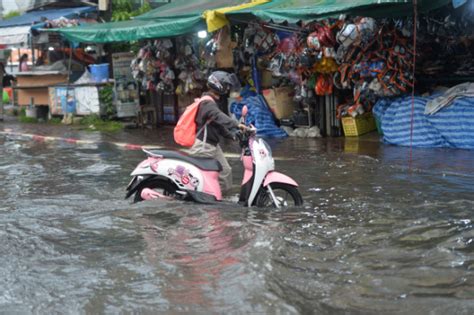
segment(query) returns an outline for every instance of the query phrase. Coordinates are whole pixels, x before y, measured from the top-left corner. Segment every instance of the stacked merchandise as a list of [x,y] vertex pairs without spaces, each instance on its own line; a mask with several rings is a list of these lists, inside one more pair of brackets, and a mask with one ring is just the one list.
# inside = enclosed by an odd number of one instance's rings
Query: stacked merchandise
[[354,117],[369,112],[378,98],[382,97],[402,95],[411,92],[413,79],[413,58],[412,33],[413,25],[409,23],[410,19],[402,20],[383,19],[378,21],[372,18],[358,17],[353,18],[341,17],[341,19],[329,19],[310,23],[293,28],[285,26],[268,26],[257,24],[250,24],[243,33],[241,42],[235,50],[236,71],[255,66],[265,73],[272,73],[271,86],[275,88],[286,86],[294,88],[294,101],[305,105],[313,104],[317,96],[331,95],[336,90],[351,90],[350,96],[338,108],[338,117],[350,116]]
[[202,70],[201,61],[196,55],[193,45],[192,37],[183,37],[176,40],[176,47],[170,39],[156,40],[140,49],[136,57],[131,64],[132,73],[135,79],[139,82],[143,90],[155,90],[158,92],[175,93],[178,95],[191,93],[196,90],[202,90],[205,83],[206,72]]
[[59,28],[72,27],[80,25],[80,23],[78,19],[68,19],[64,17],[60,17],[60,18],[53,20],[47,20],[44,22],[44,26],[41,27],[43,28]]
[[[339,19],[328,19],[294,26],[251,23],[242,28],[237,26],[220,30],[200,46],[195,36],[178,37],[174,43],[170,39],[158,40],[143,47],[132,64],[133,74],[144,90],[155,90],[178,95],[178,99],[189,95],[185,106],[200,94],[205,86],[205,80],[210,71],[217,69],[227,69],[238,73],[243,82],[255,87],[260,92],[259,85],[282,90],[275,91],[272,96],[284,98],[286,103],[277,106],[288,106],[289,110],[281,110],[269,104],[276,118],[281,120],[293,115],[293,106],[314,104],[318,96],[332,95],[336,90],[345,97],[337,112],[339,118],[366,116],[379,98],[399,96],[412,92],[413,84],[413,24],[411,18],[395,20],[360,17],[348,18],[344,16]],[[255,76],[256,69],[265,74],[271,74],[270,80]]]
[[193,99],[201,93],[205,84],[206,72],[202,70],[201,60],[197,56],[195,47],[192,36],[185,36],[176,39],[173,43],[170,39],[156,40],[140,49],[136,57],[131,64],[132,73],[136,81],[139,82],[142,91],[153,91],[163,96],[161,99],[164,122],[175,122],[177,118],[174,96],[178,95],[179,112],[182,112],[185,106],[191,104]]
[[171,40],[167,39],[162,40],[157,40],[152,43],[149,43],[139,50],[137,57],[131,63],[132,74],[135,80],[140,83],[142,90],[155,90],[159,92],[173,92],[175,88],[174,81],[176,77],[172,67],[173,61],[174,59],[172,53],[173,44]]
[[373,18],[358,18],[350,22],[346,22],[338,33],[337,38],[340,45],[337,51],[337,60],[340,65],[338,73],[334,77],[334,84],[340,89],[352,89],[353,93],[352,97],[348,102],[337,109],[340,117],[349,116],[354,117],[369,111],[376,100],[381,97],[401,95],[410,92],[413,86],[413,50],[409,22],[402,20],[398,21],[382,20],[378,23]]
[[173,64],[178,80],[179,78],[178,85],[175,91],[177,95],[194,94],[199,94],[204,89],[207,76],[207,69],[203,67],[200,59],[199,59],[193,44],[193,37],[187,36],[186,37],[177,38],[177,56]]
[[453,79],[457,77],[470,77],[474,76],[474,11],[470,9],[451,12],[447,15],[443,12],[436,12],[429,16],[424,16],[420,19],[418,40],[419,54],[417,68],[417,76],[424,78],[436,78],[436,81],[440,82],[439,78],[448,79]]

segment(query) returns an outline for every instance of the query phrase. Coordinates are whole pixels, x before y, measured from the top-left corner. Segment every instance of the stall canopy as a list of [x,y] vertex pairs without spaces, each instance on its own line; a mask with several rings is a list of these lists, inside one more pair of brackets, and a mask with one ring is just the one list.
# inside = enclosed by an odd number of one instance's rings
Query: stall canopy
[[[208,31],[212,32],[217,30],[228,24],[225,14],[231,12],[246,9],[250,9],[258,5],[272,1],[270,0],[195,0],[191,1],[187,0],[176,0],[164,7],[156,9],[138,17],[140,19],[147,19],[158,20],[180,17],[187,17],[199,15],[204,17],[206,21]],[[166,8],[164,12],[162,9]]]
[[27,46],[29,33],[32,27],[39,27],[43,25],[43,19],[53,20],[62,17],[69,18],[73,18],[86,15],[88,13],[96,12],[96,7],[76,7],[78,8],[73,8],[50,10],[42,10],[29,12],[19,16],[6,20],[0,21],[0,45],[11,46]]
[[[260,0],[256,1],[242,0],[176,0],[171,2],[129,21],[107,23],[54,30],[64,35],[68,40],[76,42],[101,43],[124,41],[134,41],[138,40],[182,35],[183,34],[206,29],[206,27],[203,17],[204,12],[219,9],[236,6],[237,9],[245,8],[267,2]],[[221,21],[216,23],[223,26]]]
[[188,33],[195,29],[197,31],[204,28],[205,26],[201,18],[198,16],[196,17],[186,17],[165,21],[137,20],[86,25],[77,27],[58,29],[53,30],[64,35],[68,40],[73,42],[90,43],[105,43],[126,41],[124,42],[146,39],[175,36]]
[[0,46],[6,46],[10,47],[15,46],[26,46],[28,43],[28,36],[30,32],[31,26],[14,26],[16,27],[11,27],[0,29]]
[[[336,17],[340,14],[348,14],[378,17],[401,16],[410,15],[413,11],[412,0],[271,0],[175,0],[170,3],[137,17],[130,21],[106,23],[53,30],[64,35],[68,40],[76,42],[101,43],[127,41],[176,36],[205,29],[204,17],[209,31],[215,31],[227,23],[226,17],[252,16],[265,20],[296,22],[300,20],[312,20],[330,17]],[[418,0],[420,11],[426,11],[437,8],[451,2],[451,0]]]
[[[413,11],[413,0],[273,0],[270,2],[253,7],[227,13],[230,18],[245,14],[254,16],[267,21],[271,20],[275,22],[280,22],[284,21],[293,22],[322,19],[330,17],[336,17],[341,14],[347,14],[363,16],[382,17],[391,17],[412,15]],[[418,5],[420,12],[424,12],[429,11],[450,3],[453,0],[418,0]]]
[[205,11],[228,7],[237,6],[248,3],[257,2],[259,1],[243,0],[175,0],[170,3],[153,10],[136,18],[139,19],[149,19],[153,20],[162,19],[172,19],[179,17],[201,16]]

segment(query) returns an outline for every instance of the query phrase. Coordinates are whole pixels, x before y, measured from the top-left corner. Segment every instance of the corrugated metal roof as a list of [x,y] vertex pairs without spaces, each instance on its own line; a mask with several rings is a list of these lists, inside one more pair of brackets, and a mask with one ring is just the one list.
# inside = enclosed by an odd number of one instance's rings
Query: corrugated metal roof
[[41,21],[43,17],[51,20],[56,19],[61,17],[72,18],[79,15],[83,15],[87,13],[92,13],[97,11],[96,7],[88,7],[81,7],[60,9],[40,10],[29,12],[19,16],[6,20],[0,21],[0,28],[17,26],[28,25],[32,25]]

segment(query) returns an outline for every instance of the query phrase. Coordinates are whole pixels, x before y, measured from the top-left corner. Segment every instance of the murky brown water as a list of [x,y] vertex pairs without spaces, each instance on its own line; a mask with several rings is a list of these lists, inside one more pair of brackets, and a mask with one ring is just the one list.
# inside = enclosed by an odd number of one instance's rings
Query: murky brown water
[[[265,212],[231,205],[203,206],[178,202],[151,202],[132,205],[123,199],[130,172],[143,157],[141,152],[119,150],[109,145],[75,146],[57,143],[37,143],[0,136],[0,313],[4,314],[167,313],[364,314],[472,314],[474,310],[474,152],[461,150],[414,150],[412,162],[408,163],[409,149],[380,145],[376,141],[334,140],[290,140],[276,144],[275,155],[285,159],[277,161],[277,168],[300,181],[305,204],[301,209]],[[237,159],[232,159],[236,184],[240,177],[241,167]],[[139,130],[133,135],[112,137],[138,139]],[[104,136],[88,134],[99,139]]]

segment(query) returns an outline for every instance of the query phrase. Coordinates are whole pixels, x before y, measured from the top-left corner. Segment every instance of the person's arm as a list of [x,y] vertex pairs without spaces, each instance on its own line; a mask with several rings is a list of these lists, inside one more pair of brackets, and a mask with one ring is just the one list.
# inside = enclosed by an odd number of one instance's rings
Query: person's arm
[[238,122],[234,120],[222,112],[218,107],[216,103],[208,101],[209,102],[203,102],[202,106],[206,106],[206,110],[205,119],[209,121],[210,120],[214,125],[218,126],[222,133],[222,135],[226,138],[232,139],[235,131],[239,128]]

